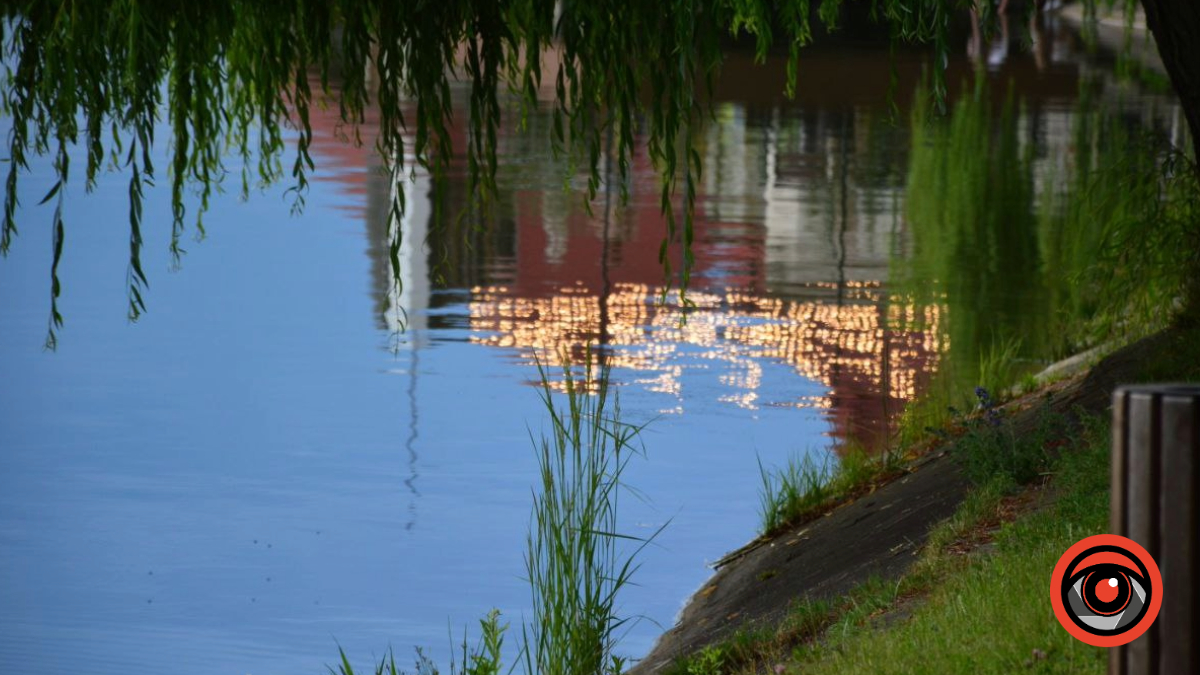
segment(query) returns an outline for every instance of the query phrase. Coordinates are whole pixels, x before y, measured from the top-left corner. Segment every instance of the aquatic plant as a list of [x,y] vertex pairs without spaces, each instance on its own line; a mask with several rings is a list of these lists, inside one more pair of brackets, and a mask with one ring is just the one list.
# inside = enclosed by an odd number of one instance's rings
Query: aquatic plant
[[[624,487],[620,477],[631,458],[642,451],[637,439],[642,427],[622,423],[616,394],[610,391],[610,368],[593,365],[590,352],[582,373],[577,375],[565,361],[558,380],[539,362],[540,396],[548,415],[549,430],[531,438],[538,454],[540,480],[535,489],[525,561],[532,601],[532,618],[522,625],[520,658],[527,675],[621,675],[626,660],[614,652],[621,628],[631,620],[618,614],[617,598],[637,569],[637,555],[663,528],[644,538],[619,533],[617,515],[618,498]],[[470,648],[465,634],[460,646],[460,662],[451,661],[449,675],[499,675],[502,669],[502,645],[507,626],[495,609],[480,621],[480,643]],[[390,650],[375,667],[375,675],[400,675]],[[415,675],[438,675],[437,666],[418,650]],[[337,674],[354,675],[354,669],[341,649]]]
[[[465,632],[460,645],[461,661],[457,661],[452,657],[447,675],[500,675],[502,664],[501,654],[504,636],[509,624],[501,624],[499,611],[494,609],[479,621],[481,633],[479,641],[474,647],[470,646]],[[405,671],[397,667],[393,651],[389,649],[374,666],[374,675],[402,675]],[[439,671],[435,663],[418,648],[416,652],[415,665],[415,675],[439,675]],[[355,675],[355,671],[345,651],[339,645],[339,662],[335,671],[333,667],[327,667],[332,675]]]
[[899,453],[885,452],[879,455],[870,455],[863,448],[851,445],[843,447],[840,458],[824,451],[822,460],[815,460],[812,451],[800,457],[791,456],[782,467],[768,469],[759,461],[761,484],[759,490],[760,534],[770,535],[787,526],[809,517],[868,490],[875,484],[895,476],[901,469],[903,459]]
[[589,357],[581,379],[564,364],[559,388],[564,392],[563,404],[556,404],[549,373],[539,364],[542,383],[541,395],[551,426],[537,441],[541,479],[540,490],[535,496],[526,561],[533,602],[533,618],[524,625],[524,659],[528,675],[619,675],[625,662],[614,653],[618,630],[630,619],[617,615],[617,597],[637,569],[636,556],[652,538],[638,538],[618,532],[617,509],[621,487],[620,476],[631,457],[639,450],[636,441],[640,428],[621,422],[618,398],[609,389],[609,368],[601,366],[597,374]]

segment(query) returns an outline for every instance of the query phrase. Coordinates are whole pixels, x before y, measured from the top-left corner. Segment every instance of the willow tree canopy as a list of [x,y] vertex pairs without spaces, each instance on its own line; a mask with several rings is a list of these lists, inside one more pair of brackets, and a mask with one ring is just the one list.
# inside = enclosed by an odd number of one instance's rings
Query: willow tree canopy
[[[379,110],[378,150],[397,181],[406,177],[406,154],[430,172],[438,189],[453,154],[449,129],[452,80],[470,83],[467,148],[471,209],[486,209],[495,189],[497,129],[502,115],[501,95],[509,88],[532,104],[542,82],[553,82],[554,145],[590,171],[589,198],[599,187],[602,139],[610,135],[622,185],[629,169],[635,130],[645,128],[650,156],[660,171],[665,234],[660,256],[666,274],[686,289],[691,268],[693,202],[700,161],[688,130],[704,116],[703,91],[720,64],[727,35],[751,36],[762,59],[776,41],[789,46],[788,91],[795,85],[799,50],[811,40],[813,22],[835,27],[842,0],[166,0],[29,0],[8,5],[0,28],[7,70],[2,105],[12,120],[0,251],[7,252],[17,234],[17,183],[31,153],[52,153],[58,180],[44,200],[59,200],[54,216],[50,342],[62,318],[57,309],[57,269],[62,250],[64,186],[81,172],[88,188],[107,165],[122,168],[129,177],[129,318],[144,312],[146,278],[141,262],[144,188],[163,170],[153,163],[156,121],[164,114],[171,130],[169,178],[173,209],[171,252],[178,257],[185,224],[185,186],[194,185],[201,197],[193,225],[203,232],[202,216],[209,198],[226,173],[224,158],[232,155],[241,166],[242,189],[290,175],[299,204],[312,168],[310,110],[326,99],[355,133],[369,104]],[[938,64],[944,62],[952,12],[971,6],[967,0],[869,0],[873,16],[890,27],[894,40],[932,40]],[[679,238],[685,246],[681,269],[671,270],[666,241]],[[69,147],[86,146],[86,167],[71,167]],[[542,72],[542,52],[558,50],[557,69]],[[286,151],[283,130],[290,123],[296,128],[295,154]],[[403,190],[394,190],[393,217],[403,210]],[[398,269],[399,239],[391,241],[392,265]],[[402,100],[415,102],[415,113],[402,113]],[[310,74],[319,74],[320,89],[310,86]]]

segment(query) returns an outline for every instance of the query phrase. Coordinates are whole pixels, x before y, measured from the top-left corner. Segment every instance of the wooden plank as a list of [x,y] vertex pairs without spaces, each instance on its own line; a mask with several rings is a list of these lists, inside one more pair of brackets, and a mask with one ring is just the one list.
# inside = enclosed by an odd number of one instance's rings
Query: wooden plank
[[[1129,392],[1127,388],[1121,386],[1113,392],[1113,411],[1110,498],[1110,533],[1126,536],[1127,530],[1126,512],[1127,504],[1128,438],[1128,420]],[[1108,649],[1109,664],[1108,671],[1109,675],[1126,675],[1126,648],[1122,646]]]
[[1128,442],[1128,419],[1129,391],[1125,388],[1118,388],[1113,395],[1113,413],[1111,471],[1110,533],[1125,536],[1127,532],[1127,523],[1125,517],[1126,506]]
[[1156,556],[1162,576],[1164,595],[1159,616],[1152,630],[1157,633],[1161,649],[1158,673],[1200,673],[1200,664],[1197,660],[1197,588],[1196,575],[1197,531],[1200,526],[1200,516],[1197,512],[1197,455],[1200,451],[1200,396],[1168,395],[1163,397],[1161,410],[1162,428],[1162,505],[1160,513],[1159,551]]
[[[1127,463],[1127,536],[1144,547],[1157,560],[1158,539],[1160,445],[1161,435],[1159,412],[1161,397],[1140,387],[1129,393]],[[1148,631],[1127,645],[1125,656],[1125,665],[1130,675],[1152,674],[1157,663],[1155,631]]]

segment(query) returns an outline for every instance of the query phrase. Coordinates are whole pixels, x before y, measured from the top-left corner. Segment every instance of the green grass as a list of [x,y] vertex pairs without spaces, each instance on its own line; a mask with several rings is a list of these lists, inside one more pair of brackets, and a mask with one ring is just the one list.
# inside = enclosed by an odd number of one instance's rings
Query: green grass
[[761,534],[770,535],[785,527],[821,513],[831,507],[868,489],[873,485],[897,474],[902,469],[899,456],[889,453],[873,457],[860,448],[849,446],[839,460],[829,453],[822,460],[815,460],[810,452],[801,458],[791,457],[784,466],[768,469],[759,462],[761,481],[759,492]]
[[[1071,638],[1055,620],[1045,590],[1049,574],[1061,553],[1081,538],[1108,530],[1110,428],[1106,420],[1084,417],[1081,428],[1068,428],[1063,418],[1042,410],[1034,428],[1017,434],[1006,419],[991,425],[986,409],[977,417],[958,421],[966,430],[955,441],[955,452],[975,478],[977,485],[951,518],[931,530],[921,558],[900,581],[888,583],[873,579],[834,603],[802,601],[792,611],[799,617],[823,616],[825,623],[809,621],[807,634],[788,630],[788,618],[774,631],[758,631],[754,648],[744,646],[724,653],[741,655],[727,672],[743,672],[783,663],[789,673],[942,672],[1003,673],[1028,670],[1051,673],[1101,673],[1106,667],[1106,653]],[[1167,344],[1142,360],[1133,381],[1200,381],[1200,325],[1191,322],[1170,331]],[[1000,526],[995,536],[992,554],[964,556],[956,552],[1000,521],[1001,508],[1023,481],[1047,475],[1052,503]],[[879,619],[906,601],[917,605],[911,616],[881,627]]]
[[969,401],[966,391],[957,387],[953,377],[945,370],[939,370],[931,379],[921,396],[907,403],[897,419],[894,440],[897,447],[906,448],[918,446],[929,441],[931,437],[940,433],[951,421],[951,409],[965,409]]
[[1003,340],[995,340],[988,342],[986,346],[982,347],[978,362],[979,375],[976,379],[977,385],[991,392],[1000,392],[1005,390],[1020,379],[1020,368],[1018,360],[1020,354],[1022,341],[1018,338],[1011,337]]
[[998,475],[970,492],[952,517],[944,521],[931,530],[927,539],[925,553],[927,557],[939,555],[954,543],[968,538],[971,532],[982,523],[995,516],[1004,498],[1013,494],[1016,487],[1008,476]]
[[[509,625],[500,622],[500,611],[493,609],[480,622],[481,636],[476,645],[472,648],[465,633],[459,646],[461,662],[452,657],[447,675],[499,675],[501,669],[503,641]],[[394,654],[390,648],[373,667],[373,675],[400,675],[405,672],[396,666]],[[417,648],[416,657],[416,675],[438,675],[439,671],[435,664]],[[355,675],[355,670],[344,650],[339,645],[339,662],[335,671],[333,667],[327,668],[332,675]]]
[[1060,415],[1051,413],[1046,406],[1038,407],[1036,423],[1033,429],[1017,429],[1011,420],[1002,415],[986,390],[978,388],[979,414],[962,420],[958,423],[961,433],[954,440],[952,449],[969,478],[977,485],[983,485],[997,478],[1007,479],[1014,484],[1025,484],[1037,477],[1053,458],[1068,432],[1066,419]]
[[705,648],[690,657],[678,660],[667,668],[663,675],[723,675],[734,672],[762,671],[778,661],[773,656],[823,631],[836,616],[834,604],[823,601],[804,601],[793,606],[783,620],[775,627],[739,631],[725,640]]
[[541,395],[550,420],[550,432],[534,443],[538,447],[541,478],[540,491],[535,497],[526,563],[533,598],[533,617],[524,627],[526,673],[541,675],[597,675],[622,672],[624,663],[614,652],[617,631],[626,621],[616,614],[616,597],[636,570],[635,557],[647,541],[618,533],[617,507],[621,490],[619,476],[636,449],[634,444],[639,429],[620,422],[619,404],[614,396],[610,401],[608,369],[602,369],[594,380],[590,361],[583,380],[577,380],[567,367],[563,369],[564,405],[555,402],[547,371],[541,370],[543,385]]
[[[1050,607],[1046,586],[1049,575],[1061,553],[1081,538],[1106,531],[1108,513],[1108,433],[1104,425],[1093,425],[1079,449],[1064,454],[1056,464],[1055,489],[1059,492],[1052,507],[1031,513],[1001,528],[996,537],[996,553],[972,557],[958,569],[943,572],[937,586],[911,617],[886,630],[872,630],[853,625],[842,639],[833,639],[788,665],[806,673],[912,672],[916,669],[927,672],[1009,673],[1025,669],[1027,661],[1036,662],[1038,672],[1104,672],[1106,652],[1074,640],[1057,622]],[[924,564],[933,567],[954,567],[930,554]]]
[[[979,386],[974,414],[965,415],[953,406],[944,406],[944,398],[912,409],[925,415],[931,425],[955,430],[953,450],[976,485],[984,485],[999,477],[1014,485],[1029,482],[1046,468],[1063,433],[1063,419],[1046,413],[1042,415],[1033,433],[1020,432],[1001,416],[991,393]],[[820,514],[832,507],[900,474],[904,469],[904,454],[890,451],[874,458],[858,448],[849,448],[839,460],[828,454],[821,460],[814,459],[811,453],[799,458],[791,457],[785,465],[769,469],[759,463],[761,482],[759,492],[760,534],[771,535],[788,526]],[[943,411],[934,414],[932,408],[936,403]]]
[[[636,442],[641,428],[622,423],[616,395],[610,396],[608,368],[593,369],[590,358],[581,378],[564,365],[560,382],[552,382],[551,374],[539,365],[542,383],[541,398],[548,414],[549,430],[533,440],[539,459],[539,483],[535,492],[525,563],[532,596],[532,618],[522,625],[519,662],[529,675],[620,675],[626,663],[614,651],[618,633],[628,620],[617,614],[617,597],[637,569],[636,556],[658,533],[643,539],[618,533],[617,506],[623,487],[620,476],[631,457],[641,451]],[[499,611],[493,610],[480,621],[480,639],[472,647],[465,634],[447,675],[498,675],[512,671],[502,663],[503,641],[509,625],[501,622]],[[390,649],[373,668],[375,675],[400,675]],[[339,662],[328,670],[335,675],[356,675],[347,653],[339,648]],[[416,675],[438,675],[438,667],[417,650]]]
[[[1092,419],[1065,449],[1049,461],[1051,504],[1000,526],[1004,506],[1018,488],[1011,475],[1000,470],[970,494],[953,517],[933,528],[921,557],[903,578],[895,581],[872,579],[834,601],[800,599],[776,627],[741,632],[675,664],[667,675],[717,675],[770,671],[781,665],[788,673],[935,672],[1011,673],[1036,665],[1036,672],[1101,672],[1105,666],[1105,653],[1071,638],[1053,617],[1046,590],[1047,579],[1060,554],[1081,537],[1103,532],[1107,526],[1109,429]],[[965,555],[960,551],[984,537],[994,537],[994,553]],[[890,614],[902,606],[912,611],[908,618]]]
[[829,483],[833,470],[829,461],[815,461],[809,453],[802,458],[790,457],[786,465],[772,470],[765,468],[759,459],[759,467],[762,484],[759,492],[760,502],[760,529],[763,534],[774,532],[785,523],[794,520],[801,514],[810,510],[823,503],[830,496]]

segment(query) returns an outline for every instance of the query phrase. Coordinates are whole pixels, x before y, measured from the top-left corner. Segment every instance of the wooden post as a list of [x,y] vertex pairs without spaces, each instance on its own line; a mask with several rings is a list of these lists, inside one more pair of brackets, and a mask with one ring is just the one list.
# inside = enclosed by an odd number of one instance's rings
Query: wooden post
[[1114,675],[1149,675],[1200,672],[1198,614],[1200,561],[1197,556],[1200,533],[1197,493],[1200,486],[1200,385],[1121,386],[1114,392],[1111,501],[1111,533],[1128,537],[1143,546],[1157,562],[1162,575],[1163,598],[1159,616],[1147,632],[1125,646],[1109,649],[1109,674]]

